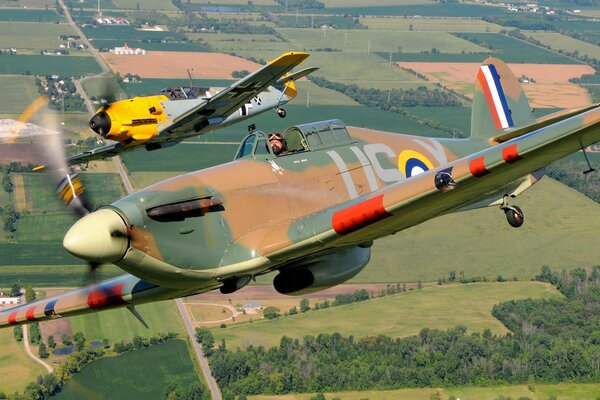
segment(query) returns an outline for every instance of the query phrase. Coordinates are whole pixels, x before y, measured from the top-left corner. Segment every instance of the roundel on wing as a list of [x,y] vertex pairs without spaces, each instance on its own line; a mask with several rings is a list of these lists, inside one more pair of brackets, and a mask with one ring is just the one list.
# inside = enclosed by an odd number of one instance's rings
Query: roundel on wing
[[412,150],[406,150],[401,152],[398,158],[398,167],[401,172],[408,178],[429,170],[434,169],[434,166],[428,158],[417,152]]

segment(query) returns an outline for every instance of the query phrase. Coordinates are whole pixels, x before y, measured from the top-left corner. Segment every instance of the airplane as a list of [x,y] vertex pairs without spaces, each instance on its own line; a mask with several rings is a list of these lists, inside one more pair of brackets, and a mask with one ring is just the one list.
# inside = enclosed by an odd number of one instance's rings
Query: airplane
[[189,86],[174,86],[163,89],[157,95],[131,98],[114,102],[101,106],[89,122],[90,128],[109,143],[85,152],[73,155],[67,158],[67,165],[83,164],[95,160],[108,158],[143,146],[148,151],[173,146],[185,138],[218,129],[270,110],[275,109],[280,117],[284,118],[287,112],[281,107],[297,96],[297,91],[294,82],[317,70],[317,67],[308,68],[292,73],[288,73],[310,55],[300,52],[288,52],[269,62],[265,66],[226,88],[211,88],[194,86],[192,81]]
[[253,129],[240,146],[232,162],[165,180],[129,195],[82,217],[68,231],[62,244],[72,254],[91,263],[114,263],[127,273],[52,297],[0,311],[0,327],[10,326],[126,306],[143,324],[143,319],[134,307],[138,304],[187,296],[217,289],[225,295],[241,289],[257,276],[276,271],[273,284],[278,293],[300,295],[339,285],[359,273],[369,262],[373,241],[445,214],[491,206],[500,208],[513,228],[524,224],[524,212],[513,203],[514,198],[542,178],[544,166],[600,140],[600,103],[563,111],[535,119],[527,99],[515,76],[502,61],[490,57],[481,64],[476,80],[472,112],[471,136],[467,139],[421,137],[348,126],[336,119],[293,126],[281,133],[287,143],[287,151],[275,156],[266,133]]

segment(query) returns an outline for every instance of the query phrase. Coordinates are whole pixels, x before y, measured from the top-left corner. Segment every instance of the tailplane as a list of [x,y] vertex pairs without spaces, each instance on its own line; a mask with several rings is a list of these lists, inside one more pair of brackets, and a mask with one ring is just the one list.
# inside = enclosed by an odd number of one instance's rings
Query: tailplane
[[504,62],[495,58],[488,58],[482,64],[479,69],[476,80],[472,106],[471,129],[471,138],[477,139],[488,140],[512,129],[533,123],[535,119],[527,98],[517,79]]

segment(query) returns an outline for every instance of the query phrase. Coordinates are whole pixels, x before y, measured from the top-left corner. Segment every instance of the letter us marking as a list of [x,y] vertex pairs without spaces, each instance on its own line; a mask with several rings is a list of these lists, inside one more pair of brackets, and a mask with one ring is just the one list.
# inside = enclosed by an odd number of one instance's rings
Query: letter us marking
[[[386,145],[377,143],[375,144],[368,144],[364,146],[362,150],[355,146],[351,146],[350,149],[360,162],[371,191],[379,190],[379,186],[375,174],[382,181],[387,183],[398,182],[406,178],[395,168],[384,168],[377,157],[377,154],[383,154],[393,159],[396,155],[393,150]],[[351,199],[358,197],[356,186],[345,162],[341,156],[334,150],[331,150],[326,152],[332,159],[337,166],[348,192]]]

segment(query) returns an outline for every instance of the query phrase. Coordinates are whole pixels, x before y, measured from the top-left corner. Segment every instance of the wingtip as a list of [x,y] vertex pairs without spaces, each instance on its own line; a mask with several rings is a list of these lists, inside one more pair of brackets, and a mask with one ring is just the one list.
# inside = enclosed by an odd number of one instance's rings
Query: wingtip
[[296,65],[304,60],[309,57],[309,53],[299,52],[287,52],[276,58],[268,62],[271,65],[285,66],[288,65]]

